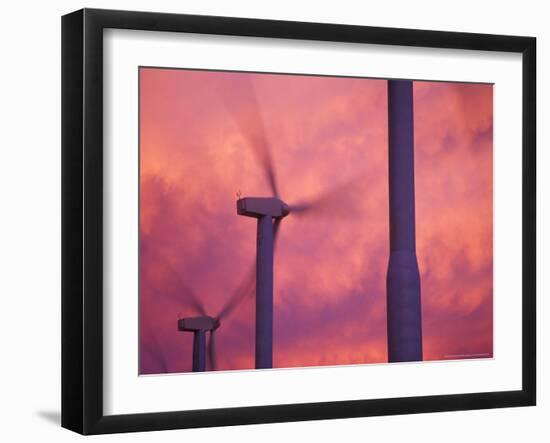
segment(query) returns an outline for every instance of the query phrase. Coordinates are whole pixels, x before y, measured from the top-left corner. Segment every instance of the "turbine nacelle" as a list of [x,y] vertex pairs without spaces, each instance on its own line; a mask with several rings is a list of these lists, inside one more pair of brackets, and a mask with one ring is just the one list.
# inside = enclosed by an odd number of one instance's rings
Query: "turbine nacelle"
[[260,218],[266,216],[270,216],[274,218],[282,218],[286,216],[290,213],[290,209],[288,205],[281,200],[275,197],[245,197],[237,200],[237,214],[256,218]]
[[219,319],[208,316],[202,316],[198,317],[183,318],[178,320],[178,331],[212,331],[217,329],[220,325]]

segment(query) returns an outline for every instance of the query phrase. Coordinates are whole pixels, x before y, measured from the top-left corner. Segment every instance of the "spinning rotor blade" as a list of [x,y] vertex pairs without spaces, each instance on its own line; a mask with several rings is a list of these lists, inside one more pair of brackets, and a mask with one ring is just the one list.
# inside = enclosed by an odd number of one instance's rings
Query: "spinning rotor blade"
[[192,290],[184,283],[179,275],[175,274],[177,278],[178,282],[178,287],[176,288],[176,292],[172,291],[168,292],[168,296],[180,303],[184,301],[189,301],[188,306],[194,313],[202,316],[207,315],[204,306],[200,300]]
[[279,195],[273,163],[269,145],[266,136],[256,95],[250,75],[244,74],[235,74],[232,83],[231,88],[224,88],[221,93],[225,106],[238,125],[241,132],[254,151],[267,178],[271,191],[276,198]]
[[149,353],[151,354],[160,367],[162,373],[169,373],[168,363],[157,338],[151,327],[147,326],[146,328],[150,335],[152,343],[148,348]]
[[214,370],[213,371],[217,370],[217,358],[215,344],[215,330],[210,331],[210,335],[208,343],[208,357],[210,368],[210,370]]
[[255,292],[256,267],[255,262],[245,276],[245,277],[228,300],[225,305],[219,313],[217,319],[221,320],[231,314],[236,308],[240,304],[246,299],[253,296]]
[[344,217],[355,214],[359,212],[361,199],[365,192],[365,187],[366,181],[364,176],[359,176],[343,184],[331,189],[309,201],[289,205],[291,214],[295,216],[316,215],[339,217]]
[[183,280],[180,275],[165,257],[161,257],[164,267],[164,271],[168,272],[176,281],[176,287],[168,292],[162,291],[161,294],[166,297],[170,298],[180,304],[183,304],[191,309],[194,314],[203,315],[207,315],[203,304],[193,291]]
[[274,246],[274,250],[275,250],[277,242],[278,235],[282,218],[276,218],[274,222],[273,233],[274,241],[273,239]]

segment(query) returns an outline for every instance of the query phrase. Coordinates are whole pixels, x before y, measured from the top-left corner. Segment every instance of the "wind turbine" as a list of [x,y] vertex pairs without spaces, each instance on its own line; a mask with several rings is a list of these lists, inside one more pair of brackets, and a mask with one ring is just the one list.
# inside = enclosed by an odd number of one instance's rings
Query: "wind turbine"
[[422,361],[422,330],[420,277],[416,254],[415,227],[414,153],[413,81],[403,80],[388,80],[389,181],[390,235],[390,254],[387,275],[387,324],[388,358],[389,362]]
[[204,316],[178,319],[178,331],[190,331],[194,333],[193,344],[193,349],[192,372],[202,372],[206,370],[206,331],[210,332],[210,337],[209,349],[213,350],[213,343],[214,331],[220,327],[220,319],[211,317],[206,315]]
[[[221,92],[228,110],[237,123],[243,136],[256,153],[262,167],[272,195],[268,197],[239,197],[237,201],[237,215],[257,218],[256,265],[256,306],[255,365],[256,369],[272,368],[273,364],[273,266],[274,248],[282,219],[290,214],[303,215],[322,210],[328,211],[340,209],[335,204],[342,204],[341,190],[357,184],[355,180],[335,190],[329,192],[311,201],[293,205],[286,204],[280,197],[269,145],[265,133],[255,92],[248,74],[240,74],[235,77],[233,88]],[[246,104],[244,110],[239,104]]]
[[[195,293],[182,279],[180,275],[164,256],[162,259],[164,269],[173,275],[178,283],[173,291],[162,291],[161,294],[175,300],[179,303],[186,303],[186,310],[192,315],[178,318],[177,323],[177,331],[193,332],[192,372],[201,372],[206,370],[208,360],[210,370],[217,370],[217,358],[215,340],[215,333],[221,325],[223,319],[227,319],[244,300],[253,295],[255,284],[255,269],[251,267],[240,283],[235,289],[216,316],[208,315],[202,301]],[[166,368],[166,359],[162,358],[161,362]],[[208,343],[205,337],[209,333]]]
[[[177,326],[179,331],[193,332],[194,336],[193,343],[192,372],[201,372],[206,370],[206,361],[208,355],[210,370],[217,370],[217,361],[215,333],[221,325],[221,321],[229,316],[243,301],[254,293],[255,282],[253,268],[246,275],[243,280],[228,299],[223,307],[216,316],[213,317],[208,315],[199,299],[191,292],[189,288],[185,291],[185,295],[194,301],[194,304],[198,311],[199,316],[178,318]],[[206,333],[209,332],[209,339],[207,344],[206,340]]]

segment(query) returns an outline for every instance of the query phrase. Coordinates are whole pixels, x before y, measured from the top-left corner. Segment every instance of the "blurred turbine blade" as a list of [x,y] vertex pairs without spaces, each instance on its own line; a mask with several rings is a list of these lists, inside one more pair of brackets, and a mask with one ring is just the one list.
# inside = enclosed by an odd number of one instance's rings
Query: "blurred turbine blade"
[[149,334],[151,339],[151,343],[148,348],[148,350],[153,358],[160,368],[160,373],[170,373],[167,360],[163,352],[159,342],[151,326],[144,322],[145,328]]
[[178,281],[175,291],[171,291],[166,294],[170,296],[178,302],[184,305],[192,310],[196,314],[203,315],[207,315],[204,306],[201,301],[191,289],[191,288],[186,285],[176,271],[172,269],[172,271],[176,277]]
[[215,330],[211,330],[208,345],[208,358],[209,360],[210,370],[214,371],[217,370],[217,358],[215,344]]
[[254,263],[234,292],[229,298],[217,317],[220,320],[228,316],[243,302],[254,295],[255,291],[256,269],[256,265]]
[[275,250],[277,243],[278,236],[281,222],[282,220],[282,218],[277,218],[276,220],[275,218],[273,230],[274,230],[274,250]]
[[160,294],[166,297],[170,298],[191,311],[193,314],[206,315],[206,311],[202,302],[195,293],[183,280],[180,274],[176,270],[174,266],[172,266],[165,255],[160,257],[161,262],[163,265],[163,270],[170,275],[168,279],[170,281],[170,277],[175,280],[175,283],[173,289],[168,291],[160,291]]
[[316,215],[320,215],[337,218],[357,215],[360,211],[362,207],[361,202],[365,194],[366,182],[364,175],[360,175],[319,195],[311,200],[289,205],[291,214],[297,216]]
[[272,193],[275,197],[279,196],[274,166],[261,115],[256,93],[252,81],[251,74],[241,73],[232,74],[232,80],[231,87],[220,89],[220,93],[227,110],[238,126],[242,134],[256,155],[264,172]]

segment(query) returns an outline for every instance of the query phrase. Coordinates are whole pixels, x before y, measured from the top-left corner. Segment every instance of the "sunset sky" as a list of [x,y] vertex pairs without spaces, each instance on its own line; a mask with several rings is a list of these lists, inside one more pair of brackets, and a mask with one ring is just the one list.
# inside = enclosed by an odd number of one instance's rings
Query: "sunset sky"
[[[274,367],[292,367],[386,362],[386,274],[389,246],[388,193],[387,84],[385,80],[140,68],[140,374],[191,371],[192,333],[177,331],[177,318],[196,315],[192,294],[203,303],[209,315],[216,316],[246,278],[255,263],[256,219],[236,215],[235,196],[271,196],[259,154],[244,132],[253,111],[242,88],[244,75],[250,77],[271,151],[281,197],[286,203],[299,203],[330,192],[317,212],[301,217],[292,213],[282,221],[275,257],[274,286]],[[492,357],[492,121],[493,85],[434,82],[414,82],[414,108],[417,253],[421,276],[424,360],[436,360],[473,355]],[[222,323],[216,334],[218,370],[254,368],[254,297],[247,297]]]

